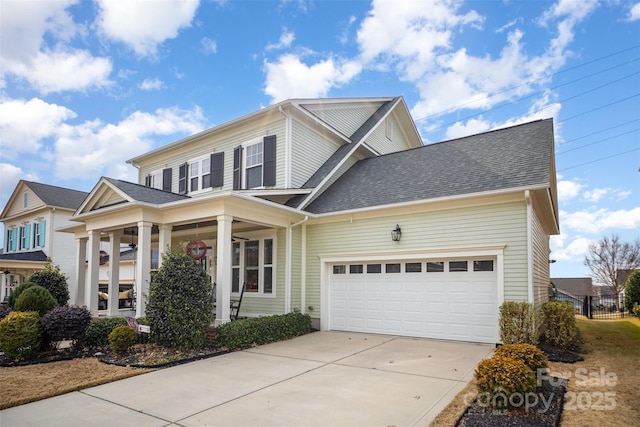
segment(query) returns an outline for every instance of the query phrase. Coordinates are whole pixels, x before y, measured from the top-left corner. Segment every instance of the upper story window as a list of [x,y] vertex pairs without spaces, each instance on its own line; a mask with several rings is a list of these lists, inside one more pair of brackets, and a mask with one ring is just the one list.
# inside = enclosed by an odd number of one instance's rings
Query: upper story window
[[17,230],[14,226],[14,228],[8,229],[6,235],[7,235],[6,242],[6,250],[9,251],[15,251],[16,249],[16,242]]
[[152,172],[145,177],[145,186],[165,191],[171,191],[172,187],[172,181],[171,183],[172,173],[172,168],[164,168],[166,169],[157,170]]
[[26,224],[23,226],[19,227],[19,248],[20,250],[25,249],[29,249],[30,247],[30,230],[31,226],[30,224]]
[[44,245],[44,221],[39,221],[41,222],[36,222],[33,227],[33,247],[43,247]]
[[253,140],[235,148],[234,153],[234,163],[233,190],[248,189],[274,186],[276,178],[275,176],[276,168],[275,158],[276,154],[276,136],[273,135],[264,137],[260,140]]
[[28,206],[28,192],[25,191],[23,194],[23,208],[27,208]]
[[179,194],[184,194],[202,191],[209,188],[223,186],[224,180],[224,152],[218,152],[210,155],[190,160],[179,167],[179,173],[178,190]]

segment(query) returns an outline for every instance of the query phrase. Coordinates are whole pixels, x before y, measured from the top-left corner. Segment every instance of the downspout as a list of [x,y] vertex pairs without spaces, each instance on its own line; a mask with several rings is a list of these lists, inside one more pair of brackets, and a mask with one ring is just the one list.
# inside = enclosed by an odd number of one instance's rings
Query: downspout
[[[305,218],[298,222],[290,225],[287,228],[287,266],[285,282],[285,312],[287,313],[291,312],[291,307],[292,265],[292,229],[297,226],[304,223],[304,222],[308,221],[308,216],[305,216]],[[305,252],[304,247],[303,247],[302,251]],[[304,306],[302,309],[304,313]]]
[[291,188],[291,127],[291,123],[290,116],[283,110],[282,106],[278,106],[278,110],[285,118],[285,178],[284,188]]
[[532,304],[534,303],[533,292],[533,259],[532,222],[533,216],[531,195],[529,190],[525,190],[525,195],[527,219],[527,274],[528,296],[528,302]]

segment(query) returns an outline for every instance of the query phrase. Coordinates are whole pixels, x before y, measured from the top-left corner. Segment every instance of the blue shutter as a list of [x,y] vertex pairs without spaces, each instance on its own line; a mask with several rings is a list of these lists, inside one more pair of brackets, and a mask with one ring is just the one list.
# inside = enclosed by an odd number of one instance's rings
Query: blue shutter
[[10,250],[15,251],[16,251],[17,247],[17,240],[18,232],[18,228],[15,228],[11,230],[12,238],[11,242],[11,246]]
[[30,239],[31,224],[27,224],[26,223],[24,232],[25,236],[24,237],[25,245],[23,249],[30,249],[31,237]]
[[43,220],[40,223],[40,232],[38,245],[41,247],[45,247],[46,237],[46,222],[47,221]]

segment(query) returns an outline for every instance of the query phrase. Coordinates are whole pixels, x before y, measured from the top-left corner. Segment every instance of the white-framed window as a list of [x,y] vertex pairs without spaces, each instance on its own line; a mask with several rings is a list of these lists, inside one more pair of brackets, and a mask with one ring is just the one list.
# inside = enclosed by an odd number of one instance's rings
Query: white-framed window
[[259,142],[252,143],[244,146],[245,159],[244,180],[245,183],[244,188],[248,189],[262,187],[263,185],[263,143],[261,139]]
[[19,249],[25,249],[29,247],[28,238],[28,231],[26,226],[24,227],[20,227],[19,230]]
[[15,237],[16,235],[15,228],[10,228],[7,232],[7,243],[6,248],[8,252],[11,251],[15,251],[16,249],[16,244]]
[[23,194],[23,208],[27,208],[28,206],[28,192],[25,191]]
[[210,156],[206,156],[198,159],[193,159],[188,162],[189,166],[189,192],[195,192],[200,191],[211,187],[210,160]]
[[39,222],[35,222],[33,228],[33,243],[32,247],[40,247],[43,240],[42,237],[42,224]]
[[249,295],[275,296],[275,276],[276,242],[274,233],[269,233],[269,235],[250,237],[245,240],[237,240],[232,243],[232,294],[239,294],[243,282],[245,285],[245,293]]
[[149,181],[148,185],[149,187],[161,190],[163,189],[163,170],[156,170],[158,171],[153,171],[149,176]]

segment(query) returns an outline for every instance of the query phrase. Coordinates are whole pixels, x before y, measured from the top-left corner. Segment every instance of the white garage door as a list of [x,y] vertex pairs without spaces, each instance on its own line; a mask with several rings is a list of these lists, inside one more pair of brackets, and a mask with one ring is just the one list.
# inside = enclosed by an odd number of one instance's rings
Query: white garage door
[[330,291],[330,329],[362,332],[492,343],[498,342],[498,314],[496,260],[484,259],[427,260],[406,262],[390,261],[336,263],[331,266]]

